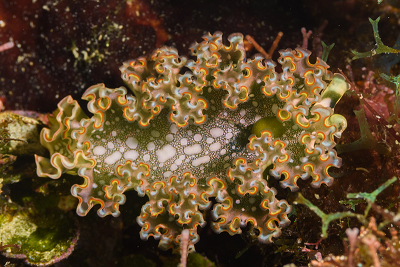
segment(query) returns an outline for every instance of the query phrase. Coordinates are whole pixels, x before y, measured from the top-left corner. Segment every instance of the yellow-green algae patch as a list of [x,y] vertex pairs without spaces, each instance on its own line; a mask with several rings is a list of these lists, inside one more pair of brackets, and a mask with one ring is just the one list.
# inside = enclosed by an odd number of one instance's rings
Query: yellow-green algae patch
[[35,153],[45,153],[44,148],[40,144],[40,139],[39,134],[41,127],[39,121],[29,117],[23,116],[9,112],[0,112],[0,126],[1,132],[8,132],[7,139],[4,143],[0,152],[3,154],[24,155],[31,155]]
[[36,217],[24,211],[20,211],[13,213],[0,214],[0,243],[9,245],[11,244],[20,246],[19,250],[12,247],[6,249],[2,252],[6,257],[24,259],[27,264],[38,266],[47,266],[55,263],[69,256],[73,250],[78,238],[78,234],[75,228],[73,220],[64,214],[60,213],[42,214]]

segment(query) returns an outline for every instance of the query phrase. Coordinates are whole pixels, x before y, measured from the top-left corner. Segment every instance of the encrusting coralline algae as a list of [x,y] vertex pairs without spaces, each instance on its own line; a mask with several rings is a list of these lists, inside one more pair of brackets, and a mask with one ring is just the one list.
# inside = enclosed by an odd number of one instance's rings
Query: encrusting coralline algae
[[280,236],[281,228],[290,223],[287,215],[292,209],[286,201],[275,199],[276,189],[268,187],[262,173],[268,168],[270,175],[282,179],[281,185],[295,191],[298,187],[297,180],[312,177],[311,186],[318,187],[323,183],[330,185],[334,179],[328,173],[329,167],[341,167],[341,159],[336,156],[334,136],[339,137],[346,127],[346,119],[342,116],[334,113],[334,107],[349,86],[342,75],[329,72],[327,64],[318,58],[314,65],[309,62],[310,52],[302,48],[281,50],[279,61],[282,73],[275,72],[276,63],[258,54],[252,59],[246,60],[242,34],[234,34],[229,37],[229,47],[222,44],[222,34],[218,32],[213,35],[206,35],[203,42],[192,45],[191,50],[197,61],[178,56],[177,49],[165,47],[155,50],[151,56],[127,62],[121,67],[122,77],[133,95],[127,94],[126,88],[108,89],[102,83],[88,88],[82,98],[89,101],[88,109],[93,115],[90,119],[70,96],[63,98],[50,120],[52,128],[41,131],[41,143],[50,151],[51,159],[36,156],[38,176],[58,179],[64,172],[84,177],[84,184],[72,186],[71,193],[80,200],[76,212],[84,217],[95,204],[100,204],[98,216],[119,215],[119,206],[125,202],[124,191],[132,189],[149,198],[137,220],[142,227],[140,234],[143,240],[151,236],[159,240],[161,249],[178,249],[182,230],[189,229],[189,251],[194,251],[194,245],[199,239],[197,227],[206,225],[202,211],[212,207],[211,197],[215,197],[217,202],[212,209],[213,229],[218,232],[226,231],[232,235],[241,233],[241,228],[250,222],[255,229],[254,235],[261,242],[272,242],[272,238]]

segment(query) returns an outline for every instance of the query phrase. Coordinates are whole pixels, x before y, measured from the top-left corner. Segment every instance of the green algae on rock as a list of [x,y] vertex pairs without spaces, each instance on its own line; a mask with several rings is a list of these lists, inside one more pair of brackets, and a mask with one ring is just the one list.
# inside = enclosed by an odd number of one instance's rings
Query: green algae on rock
[[[46,149],[40,144],[40,136],[39,134],[42,127],[38,120],[7,111],[5,112],[0,112],[0,166],[1,180],[3,184],[9,184],[18,182],[29,173],[34,172],[34,166],[23,159],[24,156],[31,156],[35,153],[44,155],[46,153]],[[0,193],[1,191],[1,182],[0,184]]]
[[272,176],[283,179],[280,184],[294,191],[298,189],[297,180],[312,177],[311,186],[316,187],[334,182],[327,170],[331,167],[340,167],[341,159],[336,156],[334,136],[339,137],[346,127],[346,118],[334,113],[334,107],[349,86],[342,75],[329,72],[328,65],[318,58],[314,64],[309,62],[310,52],[301,48],[281,50],[279,60],[283,73],[275,72],[276,63],[259,55],[246,61],[242,34],[233,34],[228,39],[230,43],[227,47],[222,42],[222,33],[203,36],[204,41],[190,46],[193,56],[198,57],[196,61],[179,56],[176,49],[168,47],[157,49],[147,58],[143,57],[124,63],[121,69],[122,77],[133,95],[128,95],[126,88],[108,89],[102,83],[88,88],[82,98],[88,101],[88,110],[94,115],[89,118],[69,95],[62,100],[50,120],[51,128],[42,130],[41,143],[50,151],[51,159],[36,156],[38,176],[58,179],[64,172],[84,177],[84,184],[71,187],[71,193],[80,200],[76,212],[84,217],[95,204],[101,204],[97,212],[100,217],[120,215],[119,206],[125,202],[124,191],[132,189],[149,198],[137,220],[142,227],[140,235],[143,240],[151,236],[160,240],[159,247],[178,249],[182,230],[187,228],[190,233],[189,252],[194,251],[194,245],[199,239],[197,227],[206,225],[202,211],[212,207],[209,197],[215,197],[218,202],[213,209],[213,229],[218,233],[225,231],[232,235],[241,233],[241,228],[250,223],[255,230],[254,236],[261,242],[268,243],[280,235],[281,228],[290,222],[286,215],[292,210],[287,201],[275,199],[276,190],[268,185],[262,174],[267,168]]
[[28,211],[17,208],[18,211],[9,212],[0,214],[0,241],[4,244],[13,244],[18,245],[21,249],[7,248],[2,251],[3,255],[10,258],[24,259],[25,263],[35,266],[48,266],[68,257],[72,252],[79,236],[79,232],[76,228],[74,221],[66,215],[61,213],[39,214],[40,220],[35,219]]
[[[45,153],[45,151],[41,145],[39,141],[40,139],[39,135],[41,127],[39,121],[29,117],[23,116],[9,112],[0,112],[0,127],[2,132],[6,131],[8,133],[6,142],[1,146],[0,153],[4,154],[23,155],[32,155],[35,153]],[[4,138],[0,138],[0,142],[5,140],[2,139]]]

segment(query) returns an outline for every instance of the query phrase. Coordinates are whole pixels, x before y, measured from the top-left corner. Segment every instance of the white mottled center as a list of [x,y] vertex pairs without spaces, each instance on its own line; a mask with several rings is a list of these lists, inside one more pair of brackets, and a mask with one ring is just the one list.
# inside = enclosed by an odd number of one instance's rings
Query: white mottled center
[[166,145],[160,149],[156,151],[156,154],[158,158],[158,161],[162,163],[175,156],[176,152],[176,149],[172,146],[168,144]]
[[202,140],[202,135],[198,134],[195,134],[194,136],[194,140],[197,141],[197,142]]
[[175,171],[178,167],[176,164],[172,164],[170,168],[171,171]]
[[114,144],[112,142],[108,142],[107,147],[110,149],[114,149]]
[[220,149],[221,148],[221,144],[218,142],[216,143],[212,143],[214,144],[210,145],[209,150],[212,151],[216,151]]
[[106,151],[107,150],[103,147],[101,146],[97,146],[93,149],[93,153],[96,155],[103,155]]
[[187,138],[183,138],[182,140],[181,138],[181,144],[182,146],[186,146],[188,142],[186,141],[188,141]]
[[155,145],[154,142],[149,142],[147,145],[147,149],[150,151],[155,149]]
[[198,158],[192,161],[192,165],[195,166],[195,167],[200,165],[201,164],[208,163],[210,161],[210,157],[208,156],[205,156]]
[[181,165],[184,159],[185,159],[185,155],[181,155],[180,157],[179,155],[179,158],[175,160],[175,164],[177,165]]
[[170,132],[174,134],[176,134],[178,130],[178,127],[174,124],[173,123],[170,127]]
[[201,146],[199,145],[201,144],[196,144],[194,145],[185,147],[184,150],[185,154],[190,155],[197,154],[201,152],[202,150]]
[[166,137],[166,141],[170,142],[173,141],[173,135],[172,134],[168,134]]
[[129,137],[126,141],[127,142],[125,142],[128,147],[132,149],[135,149],[136,148],[138,144],[138,140],[137,139],[133,137]]
[[138,156],[139,155],[137,151],[135,150],[130,150],[124,153],[124,157],[125,159],[135,161]]
[[211,135],[215,138],[216,138],[223,135],[224,131],[220,128],[214,128],[210,130]]
[[118,151],[115,152],[109,156],[105,158],[104,162],[107,164],[113,164],[119,160],[122,156],[122,154]]

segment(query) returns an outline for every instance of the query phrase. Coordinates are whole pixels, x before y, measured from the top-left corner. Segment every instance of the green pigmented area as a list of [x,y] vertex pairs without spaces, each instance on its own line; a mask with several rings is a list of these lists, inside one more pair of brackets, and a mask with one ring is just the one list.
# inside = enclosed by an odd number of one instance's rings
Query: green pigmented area
[[[204,181],[211,173],[220,174],[225,172],[226,168],[230,166],[236,155],[243,152],[248,140],[248,132],[239,125],[233,123],[226,119],[215,118],[209,119],[202,125],[189,125],[184,128],[179,128],[165,120],[168,111],[162,111],[161,115],[154,118],[148,128],[144,128],[122,119],[118,121],[119,114],[111,112],[107,114],[108,119],[106,123],[107,129],[97,134],[90,140],[94,147],[104,147],[107,151],[101,155],[96,155],[97,163],[94,173],[95,179],[99,184],[94,190],[96,197],[103,197],[102,187],[110,183],[116,176],[115,166],[121,165],[130,160],[137,164],[144,162],[150,166],[151,174],[147,179],[150,183],[160,180],[168,181],[172,173],[179,176],[183,174],[186,170],[190,170],[199,180]],[[203,157],[210,158],[203,164],[197,165],[196,160]],[[120,156],[116,162],[108,164],[113,155]],[[220,129],[223,134],[216,136],[213,131]],[[231,149],[239,151],[230,153]],[[238,140],[238,136],[244,137]]]
[[292,161],[287,164],[294,167],[302,163],[300,159],[304,156],[304,153],[305,145],[303,145],[298,142],[297,141],[302,131],[298,126],[290,121],[284,122],[275,117],[268,117],[259,119],[253,126],[252,129],[252,133],[259,137],[263,131],[270,131],[275,139],[279,139],[286,142],[286,149],[290,154]]
[[45,252],[51,250],[56,247],[57,243],[61,239],[65,238],[65,234],[61,233],[63,232],[58,231],[57,227],[53,227],[49,229],[47,228],[39,228],[29,236],[29,240],[27,242],[27,247],[28,247],[37,251],[41,252]]
[[274,138],[281,138],[284,133],[286,132],[286,128],[283,124],[278,118],[274,117],[265,117],[267,118],[262,118],[260,119],[253,125],[252,132],[254,134],[258,137],[260,137],[262,132],[266,130],[271,132],[273,134]]
[[322,100],[321,104],[334,108],[337,103],[348,89],[349,89],[349,86],[345,79],[342,75],[335,74],[334,77],[329,85],[326,89],[321,95],[322,99]]
[[334,107],[338,101],[339,101],[342,96],[343,95],[336,92],[329,92],[326,96],[331,99],[331,107]]

